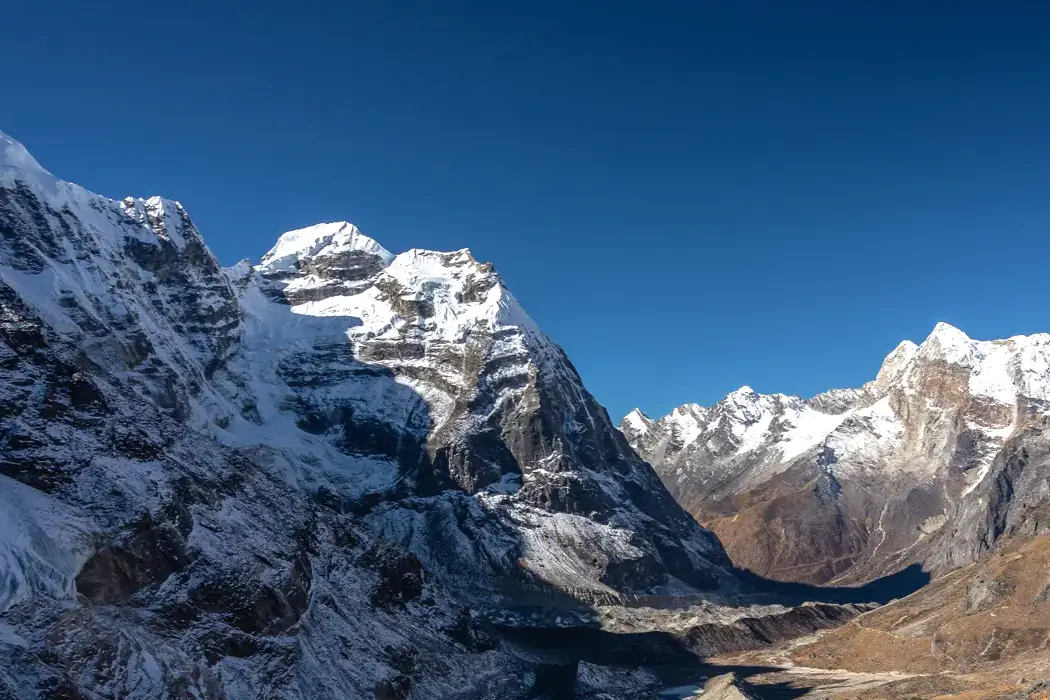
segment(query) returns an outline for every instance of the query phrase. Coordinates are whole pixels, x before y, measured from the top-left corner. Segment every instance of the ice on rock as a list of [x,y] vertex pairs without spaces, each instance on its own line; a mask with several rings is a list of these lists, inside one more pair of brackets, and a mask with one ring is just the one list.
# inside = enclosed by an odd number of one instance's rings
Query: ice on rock
[[146,228],[150,229],[159,239],[169,242],[179,249],[185,248],[187,241],[180,231],[187,216],[181,204],[175,201],[156,196],[152,196],[146,199],[128,197],[123,200],[122,204],[125,212],[131,218]]
[[73,582],[81,557],[73,542],[83,526],[71,509],[31,488],[0,475],[0,614],[15,604],[35,596],[43,595],[59,598],[73,598]]

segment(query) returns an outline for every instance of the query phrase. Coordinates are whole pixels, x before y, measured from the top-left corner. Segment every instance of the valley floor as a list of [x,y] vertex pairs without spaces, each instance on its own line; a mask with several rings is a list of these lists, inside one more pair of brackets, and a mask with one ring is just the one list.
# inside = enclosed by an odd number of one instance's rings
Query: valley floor
[[[790,646],[723,656],[711,659],[711,675],[733,673],[741,682],[747,693],[760,700],[776,700],[798,698],[809,700],[982,700],[1050,700],[1050,682],[1038,680],[1050,678],[1050,652],[1010,661],[972,673],[943,672],[910,674],[895,672],[855,672],[843,669],[830,670],[796,665],[789,658],[790,651],[816,638],[795,641]],[[686,700],[706,698],[701,684],[666,690],[661,698]]]

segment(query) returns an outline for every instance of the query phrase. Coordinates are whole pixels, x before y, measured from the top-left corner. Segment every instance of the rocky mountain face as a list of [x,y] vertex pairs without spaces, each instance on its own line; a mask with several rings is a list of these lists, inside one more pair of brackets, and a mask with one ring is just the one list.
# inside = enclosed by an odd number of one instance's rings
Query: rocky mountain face
[[[491,267],[464,251],[391,253],[348,223],[323,224],[284,234],[260,263],[221,268],[180,204],[162,198],[109,200],[51,176],[15,141],[0,134],[0,698],[474,698],[538,696],[550,677],[538,655],[494,635],[494,629],[546,614],[561,625],[560,609],[629,595],[688,596],[709,604],[732,600],[746,590],[717,539],[684,512],[590,396],[564,352],[536,327]],[[582,698],[612,678],[594,666],[576,680]]]
[[[986,700],[1043,698],[1050,694],[1050,652],[1046,644],[1050,615],[1050,539],[1045,524],[1050,511],[1047,503],[1030,509],[1003,529],[993,548],[977,561],[942,575],[918,592],[860,616],[835,630],[780,652],[781,663],[794,667],[845,670],[859,678],[876,678],[882,682],[864,692],[852,692],[847,696],[875,700],[905,697],[927,698],[955,696]],[[1045,451],[1024,468],[1045,471],[1047,466]],[[1033,441],[1045,445],[1045,434]],[[746,662],[762,662],[753,656]]]
[[1050,334],[978,342],[942,322],[921,345],[905,341],[887,357],[875,379],[859,389],[834,390],[810,399],[781,395],[760,395],[745,386],[711,407],[685,405],[656,421],[635,410],[619,426],[635,449],[654,466],[678,501],[718,534],[735,563],[771,578],[818,583],[857,583],[919,563],[936,575],[973,562],[1042,504],[1050,489],[1044,468],[1047,452],[1045,434],[1050,414]]

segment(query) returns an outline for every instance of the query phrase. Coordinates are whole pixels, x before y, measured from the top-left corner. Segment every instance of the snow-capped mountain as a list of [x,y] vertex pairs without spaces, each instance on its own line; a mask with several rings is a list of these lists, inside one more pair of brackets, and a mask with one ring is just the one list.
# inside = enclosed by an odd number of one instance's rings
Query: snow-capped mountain
[[180,204],[163,198],[110,200],[52,176],[12,138],[0,138],[0,697],[386,698],[525,697],[536,682],[537,660],[493,639],[484,626],[487,613],[510,614],[518,594],[549,601],[584,601],[631,592],[729,597],[741,588],[718,541],[685,513],[612,425],[560,348],[537,328],[489,264],[477,262],[468,251],[391,253],[347,222],[323,224],[284,234],[256,266],[246,261],[223,270]]
[[781,395],[761,395],[744,386],[710,408],[688,404],[655,421],[636,410],[623,419],[619,428],[643,457],[652,463],[679,502],[716,531],[736,563],[775,578],[819,582],[864,580],[919,562],[936,569],[967,563],[983,552],[1020,513],[1047,494],[1047,484],[1033,473],[1020,482],[1018,473],[1041,451],[1039,434],[1050,414],[1050,335],[1021,336],[999,341],[974,341],[955,328],[941,322],[920,346],[905,340],[885,360],[876,378],[859,389],[834,390],[810,399]]

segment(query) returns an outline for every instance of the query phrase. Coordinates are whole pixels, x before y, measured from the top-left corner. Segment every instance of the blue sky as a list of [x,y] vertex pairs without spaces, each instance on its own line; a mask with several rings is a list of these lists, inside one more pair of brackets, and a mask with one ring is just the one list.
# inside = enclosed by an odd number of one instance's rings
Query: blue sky
[[19,139],[53,172],[109,196],[162,194],[182,201],[223,263],[261,256],[282,231],[328,220],[351,220],[391,250],[471,248],[478,258],[493,261],[530,313],[567,351],[592,391],[616,419],[636,404],[654,415],[687,401],[710,403],[739,386],[807,395],[872,379],[882,358],[904,337],[919,341],[942,319],[981,339],[1050,330],[1045,266],[1050,248],[1050,3],[636,1],[270,3],[266,2],[96,3],[14,0],[4,5],[6,72],[0,92],[0,128]]

